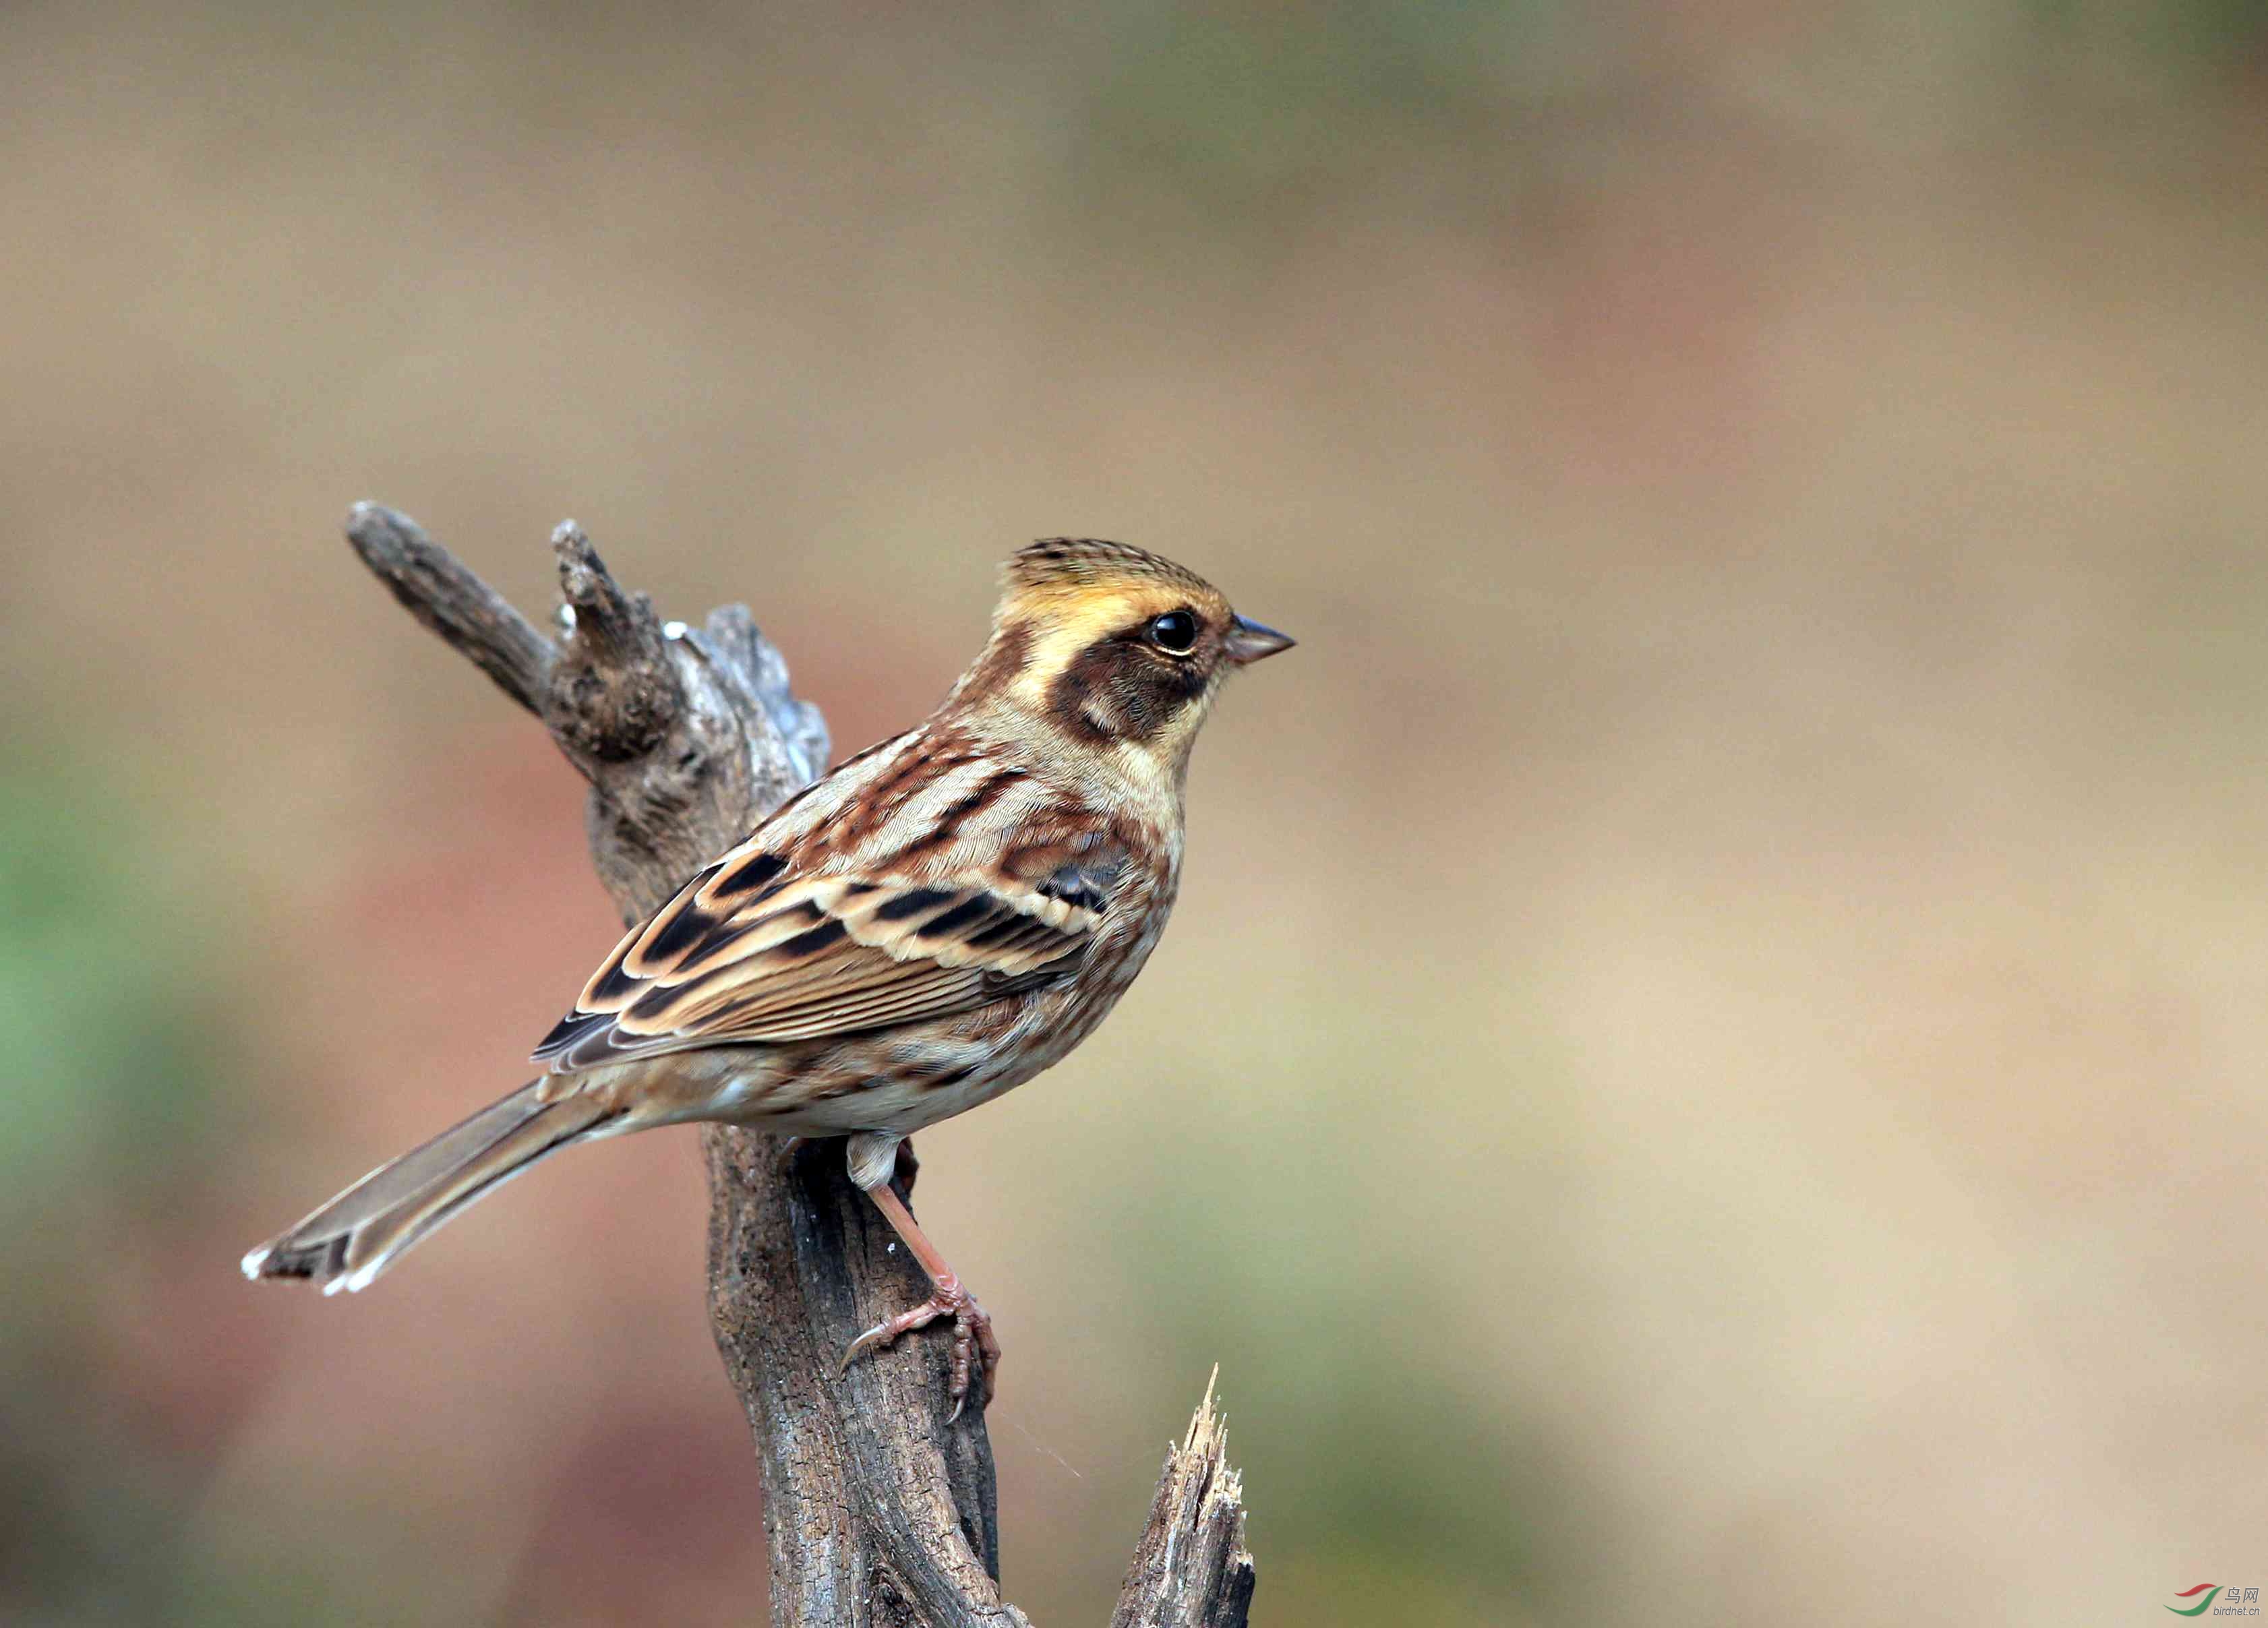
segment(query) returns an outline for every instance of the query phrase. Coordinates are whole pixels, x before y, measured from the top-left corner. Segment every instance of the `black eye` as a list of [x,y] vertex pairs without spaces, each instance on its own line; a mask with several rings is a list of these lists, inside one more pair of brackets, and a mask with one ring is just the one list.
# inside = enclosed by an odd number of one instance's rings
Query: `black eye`
[[1149,625],[1147,631],[1150,640],[1157,648],[1174,655],[1186,655],[1193,650],[1197,636],[1198,625],[1195,617],[1186,611],[1175,611],[1158,616]]

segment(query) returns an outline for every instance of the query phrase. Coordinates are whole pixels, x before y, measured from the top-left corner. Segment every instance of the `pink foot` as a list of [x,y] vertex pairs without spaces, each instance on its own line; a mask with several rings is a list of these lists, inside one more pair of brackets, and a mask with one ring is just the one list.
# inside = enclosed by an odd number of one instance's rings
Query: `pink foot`
[[954,1320],[949,1394],[955,1403],[948,1421],[957,1419],[968,1400],[973,1368],[978,1379],[977,1404],[981,1411],[990,1403],[994,1393],[994,1375],[1002,1354],[988,1315],[956,1278],[949,1278],[938,1284],[932,1295],[920,1305],[869,1329],[851,1343],[843,1359],[844,1371],[863,1353],[890,1345],[902,1335],[922,1329],[948,1315]]

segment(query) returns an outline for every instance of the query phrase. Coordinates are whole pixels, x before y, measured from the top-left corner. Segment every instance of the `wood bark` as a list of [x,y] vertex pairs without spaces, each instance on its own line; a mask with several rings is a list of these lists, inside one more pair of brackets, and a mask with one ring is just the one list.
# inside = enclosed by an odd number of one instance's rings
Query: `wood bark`
[[[926,1296],[927,1282],[873,1205],[849,1181],[839,1141],[796,1145],[740,1127],[703,1127],[711,1194],[709,1302],[715,1338],[756,1441],[765,1490],[772,1624],[799,1628],[1026,1624],[1024,1615],[1001,1599],[994,1465],[981,1409],[948,1421],[948,1339],[922,1334],[842,1369],[841,1354],[859,1331]],[[563,600],[554,637],[530,622],[403,514],[365,502],[350,512],[345,531],[357,554],[408,610],[539,718],[589,785],[585,822],[595,869],[628,924],[652,913],[689,876],[827,766],[829,742],[819,711],[792,694],[784,661],[741,605],[717,608],[697,627],[658,617],[646,596],[622,591],[579,527],[567,521],[553,534]],[[1226,1465],[1210,1389],[1186,1444],[1174,1450],[1113,1624],[1229,1628],[1243,1624],[1253,1583],[1235,1474]],[[909,1195],[915,1168],[908,1144],[900,1173]]]
[[1225,1420],[1214,1406],[1214,1384],[1210,1381],[1183,1442],[1170,1448],[1150,1518],[1133,1557],[1112,1622],[1112,1628],[1244,1628],[1256,1584],[1256,1567],[1246,1543],[1241,1476],[1226,1461]]

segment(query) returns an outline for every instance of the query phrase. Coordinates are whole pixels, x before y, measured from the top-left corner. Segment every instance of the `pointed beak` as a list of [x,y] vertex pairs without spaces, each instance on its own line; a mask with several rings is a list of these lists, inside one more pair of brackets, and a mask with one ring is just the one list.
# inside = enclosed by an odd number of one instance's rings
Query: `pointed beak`
[[1239,666],[1248,665],[1293,646],[1295,642],[1291,637],[1242,616],[1233,617],[1224,647],[1230,660]]

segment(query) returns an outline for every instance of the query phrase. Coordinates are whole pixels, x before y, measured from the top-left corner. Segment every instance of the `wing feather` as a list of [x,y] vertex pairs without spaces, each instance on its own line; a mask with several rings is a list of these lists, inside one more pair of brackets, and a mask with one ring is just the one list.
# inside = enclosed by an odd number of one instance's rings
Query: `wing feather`
[[534,1052],[534,1060],[559,1073],[711,1044],[805,1042],[967,1011],[1073,970],[1101,920],[1101,897],[997,876],[983,879],[811,874],[752,842],[696,874],[668,905],[627,935],[589,981],[576,1006]]

